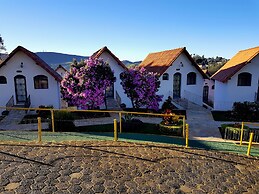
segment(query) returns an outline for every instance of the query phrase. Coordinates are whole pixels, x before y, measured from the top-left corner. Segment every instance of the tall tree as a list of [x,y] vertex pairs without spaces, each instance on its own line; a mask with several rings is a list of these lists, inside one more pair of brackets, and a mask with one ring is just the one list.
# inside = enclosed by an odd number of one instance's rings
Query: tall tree
[[108,63],[107,63],[102,60],[90,58],[88,60],[82,61],[78,63],[74,61],[69,72],[66,74],[61,82],[61,92],[63,96],[63,99],[67,101],[71,105],[79,107],[83,109],[95,109],[104,104],[105,100],[105,92],[106,88],[111,86],[115,81],[116,79],[113,72],[110,67]]
[[5,52],[6,49],[4,45],[4,41],[0,33],[0,53],[3,49]]
[[162,101],[162,96],[157,95],[156,92],[157,92],[159,87],[160,87],[160,82],[158,77],[157,74],[156,74],[149,72],[144,68],[134,67],[135,68],[131,68],[127,71],[121,73],[120,76],[121,80],[121,84],[125,92],[125,93],[131,100],[133,108],[136,108],[145,107],[149,109],[153,109],[158,110],[159,106],[159,102]]

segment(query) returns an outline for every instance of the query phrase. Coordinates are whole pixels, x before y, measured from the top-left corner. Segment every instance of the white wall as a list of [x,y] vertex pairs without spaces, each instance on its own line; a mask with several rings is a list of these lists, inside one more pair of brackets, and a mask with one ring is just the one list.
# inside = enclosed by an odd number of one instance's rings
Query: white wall
[[[7,84],[0,84],[0,106],[5,106],[8,101],[13,94],[15,102],[16,103],[15,87],[14,78],[17,75],[22,75],[26,77],[27,95],[31,97],[31,107],[37,107],[41,105],[52,105],[56,108],[60,108],[60,90],[59,83],[46,71],[39,66],[29,57],[25,54],[19,50],[7,63],[7,64],[0,68],[0,76],[4,75],[7,79]],[[34,89],[34,82],[33,77],[37,75],[44,75],[48,77],[48,89]],[[23,62],[23,68],[20,67],[21,62]],[[22,72],[16,72],[20,70]]]
[[[217,110],[232,110],[233,104],[235,102],[241,102],[248,101],[253,102],[255,98],[255,92],[256,94],[258,88],[259,72],[259,56],[257,56],[248,64],[239,71],[229,80],[225,83],[220,82],[216,81],[215,84],[215,88],[214,109]],[[251,86],[237,86],[238,79],[238,75],[243,72],[247,72],[252,74],[252,79]]]
[[[202,105],[202,95],[203,89],[204,79],[198,70],[193,66],[191,62],[183,52],[173,63],[173,65],[168,68],[165,73],[169,73],[169,80],[162,80],[162,74],[160,77],[161,85],[160,83],[160,88],[158,92],[159,95],[164,95],[163,100],[161,104],[167,99],[169,95],[173,96],[173,77],[175,73],[181,73],[181,98],[185,98],[199,105]],[[196,74],[196,84],[194,85],[187,85],[187,74],[191,72],[195,72]],[[183,65],[180,64],[182,63]]]
[[105,62],[109,63],[109,64],[111,68],[114,72],[114,76],[116,77],[116,82],[114,84],[114,99],[116,99],[116,91],[117,91],[121,99],[122,103],[125,103],[127,107],[132,107],[130,99],[125,94],[121,84],[119,83],[121,82],[120,77],[120,73],[124,72],[125,71],[118,63],[108,52],[105,52],[101,54],[99,58],[104,60]]
[[[203,87],[204,86],[208,86],[209,88],[209,95],[208,96],[209,100],[214,101],[214,97],[215,85],[215,81],[211,79],[205,79]],[[214,90],[213,88],[214,85]]]
[[64,69],[59,67],[59,68],[56,69],[56,72],[63,78],[66,72]]

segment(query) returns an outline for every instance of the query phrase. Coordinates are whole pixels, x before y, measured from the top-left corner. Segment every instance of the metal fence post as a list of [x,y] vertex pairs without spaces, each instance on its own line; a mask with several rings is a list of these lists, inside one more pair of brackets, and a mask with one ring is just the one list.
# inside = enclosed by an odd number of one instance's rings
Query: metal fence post
[[249,146],[248,144],[247,156],[250,156],[252,143],[253,138],[254,134],[255,133],[250,133]]
[[185,115],[183,118],[183,137],[185,137]]
[[118,120],[114,119],[114,141],[117,141],[118,140],[118,136],[117,125],[117,121]]
[[119,114],[119,119],[120,129],[120,133],[122,133],[122,115],[120,111]]
[[51,120],[52,126],[51,124],[52,128],[52,132],[55,132],[55,129],[54,122],[55,124],[54,119],[54,112],[55,111],[51,110]]
[[244,122],[242,122],[241,127],[240,141],[240,145],[242,145],[242,142],[244,130]]
[[41,121],[41,117],[36,118],[38,119],[38,142],[41,143],[42,141],[42,128]]
[[187,123],[185,129],[186,127],[186,134],[185,132],[186,140],[186,146],[184,147],[188,148],[189,144],[189,139],[188,141],[189,135],[189,126]]

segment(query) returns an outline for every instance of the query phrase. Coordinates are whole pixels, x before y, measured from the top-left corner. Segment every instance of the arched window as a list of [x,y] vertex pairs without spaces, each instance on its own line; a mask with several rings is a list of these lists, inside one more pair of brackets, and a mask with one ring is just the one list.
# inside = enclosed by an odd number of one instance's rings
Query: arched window
[[212,90],[216,89],[215,88],[215,85],[212,85]]
[[48,77],[43,75],[38,75],[34,77],[34,88],[37,89],[48,89]]
[[5,76],[0,76],[0,84],[7,84],[7,80]]
[[249,73],[240,73],[238,76],[238,81],[237,85],[240,86],[251,86],[252,75]]
[[196,83],[196,73],[192,72],[191,72],[187,74],[187,85],[195,85]]
[[168,73],[164,73],[162,79],[165,80],[169,80],[169,74]]

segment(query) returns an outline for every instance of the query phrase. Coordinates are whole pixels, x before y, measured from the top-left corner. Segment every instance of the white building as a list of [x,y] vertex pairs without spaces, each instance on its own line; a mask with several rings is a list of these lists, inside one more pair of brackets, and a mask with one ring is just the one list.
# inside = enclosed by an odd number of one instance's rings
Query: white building
[[244,50],[240,51],[220,69],[211,77],[215,80],[214,106],[214,110],[231,110],[234,102],[241,102],[248,101],[253,102],[259,100],[258,96],[259,84],[259,47],[257,47]]
[[203,96],[202,98],[203,91],[204,79],[208,78],[198,65],[197,65],[188,52],[185,47],[181,48],[159,52],[149,54],[140,65],[140,67],[144,67],[149,71],[157,73],[160,75],[160,80],[161,84],[158,93],[159,95],[163,95],[163,102],[170,96],[174,99],[185,99],[190,101],[199,105],[203,105]]
[[60,65],[54,70],[63,78],[66,72],[69,72],[61,65]]
[[203,70],[203,71],[208,77],[208,78],[204,80],[203,91],[203,102],[208,105],[212,108],[213,108],[214,97],[215,85],[215,81],[209,77],[211,76],[208,71],[209,70]]
[[121,84],[119,83],[121,82],[120,78],[120,74],[126,70],[127,70],[127,68],[106,46],[97,51],[91,56],[94,58],[98,58],[102,59],[109,64],[111,68],[114,73],[114,75],[116,78],[116,80],[113,87],[109,88],[106,93],[106,96],[114,99],[118,102],[119,105],[123,103],[128,107],[132,107],[131,102],[124,92],[124,89],[123,89]]
[[40,58],[34,53],[20,46],[19,46],[9,54],[9,55],[0,65],[0,106],[15,106],[13,105],[37,107],[41,105],[49,106],[50,105],[54,106],[54,108],[60,108],[60,86],[61,76],[57,73],[48,65]]

